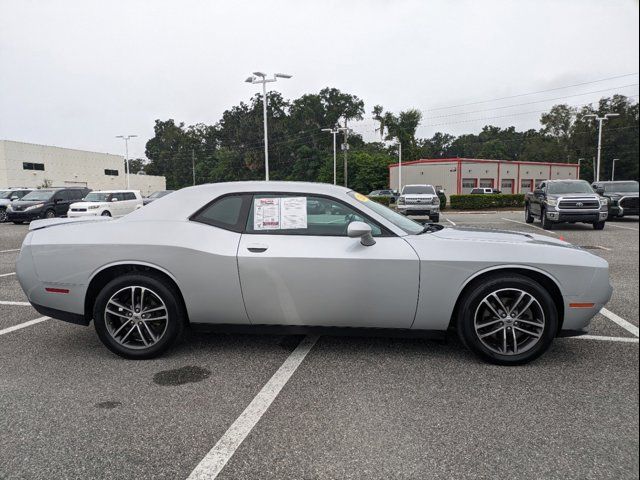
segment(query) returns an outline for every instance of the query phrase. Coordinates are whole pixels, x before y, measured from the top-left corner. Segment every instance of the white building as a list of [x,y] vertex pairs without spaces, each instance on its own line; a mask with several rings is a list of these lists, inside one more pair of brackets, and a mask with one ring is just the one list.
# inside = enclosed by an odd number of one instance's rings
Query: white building
[[[402,163],[401,186],[409,184],[430,184],[439,189],[444,190],[447,196],[454,194],[469,194],[473,188],[481,187],[495,188],[505,193],[522,193],[531,192],[542,180],[557,179],[574,179],[579,178],[579,165],[566,163],[530,162],[458,158],[446,159],[422,159]],[[391,189],[399,189],[400,185],[399,164],[391,164],[389,168],[389,184]]]
[[[40,187],[45,185],[56,186],[85,186],[94,190],[126,188],[126,177],[124,169],[124,157],[116,155],[4,140],[0,140],[0,187]],[[156,176],[132,174],[130,178],[130,188],[141,191],[144,196],[154,191],[167,189],[165,176]]]

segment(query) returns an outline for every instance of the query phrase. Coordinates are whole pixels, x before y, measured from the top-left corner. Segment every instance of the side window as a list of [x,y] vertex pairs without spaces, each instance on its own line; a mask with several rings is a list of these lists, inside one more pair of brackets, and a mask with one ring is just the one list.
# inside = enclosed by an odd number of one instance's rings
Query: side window
[[126,192],[125,195],[124,199],[127,200],[135,200],[136,198],[135,194],[132,192]]
[[242,232],[244,226],[246,211],[252,195],[231,195],[220,198],[199,211],[191,217],[191,220],[202,223],[237,232]]
[[53,198],[56,200],[67,201],[71,200],[70,193],[68,190],[62,190],[57,192]]
[[351,207],[330,198],[309,196],[302,196],[298,194],[285,195],[266,195],[254,195],[250,207],[246,228],[246,233],[293,235],[324,236],[346,236],[348,224],[354,221],[363,221],[371,226],[373,236],[379,236],[383,234],[381,227],[365,217],[359,212]]

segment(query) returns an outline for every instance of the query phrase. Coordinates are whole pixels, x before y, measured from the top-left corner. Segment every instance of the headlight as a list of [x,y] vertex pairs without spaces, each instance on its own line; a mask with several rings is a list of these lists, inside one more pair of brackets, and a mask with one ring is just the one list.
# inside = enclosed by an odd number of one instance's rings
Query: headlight
[[547,199],[546,203],[550,206],[557,206],[557,200],[555,199]]
[[26,208],[25,207],[25,211],[33,210],[41,208],[44,206],[44,203],[40,203],[38,204],[32,205]]
[[401,205],[405,204],[405,198],[401,196],[401,198],[400,196],[397,203]]
[[607,206],[608,204],[608,199],[606,198],[600,198],[599,201],[600,201],[600,205],[603,206]]
[[89,208],[87,209],[97,209],[101,207],[98,205],[91,205],[87,207]]
[[434,205],[440,205],[440,199],[438,197],[434,197],[433,202]]
[[13,209],[11,205],[10,204],[6,207],[6,211],[10,212],[14,210]]

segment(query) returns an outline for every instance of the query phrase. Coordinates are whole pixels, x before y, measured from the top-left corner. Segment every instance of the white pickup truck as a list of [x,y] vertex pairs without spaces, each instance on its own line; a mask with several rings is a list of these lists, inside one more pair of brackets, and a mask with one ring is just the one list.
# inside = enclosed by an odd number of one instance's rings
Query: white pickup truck
[[439,222],[440,210],[440,200],[433,186],[425,184],[419,184],[417,185],[405,185],[402,189],[400,196],[397,201],[397,208],[399,212],[405,215],[428,215],[432,222]]

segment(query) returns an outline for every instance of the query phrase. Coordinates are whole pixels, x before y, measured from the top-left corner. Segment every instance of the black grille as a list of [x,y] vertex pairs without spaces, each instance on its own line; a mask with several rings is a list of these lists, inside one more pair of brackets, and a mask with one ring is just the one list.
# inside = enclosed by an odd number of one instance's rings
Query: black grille
[[599,209],[600,205],[599,201],[590,199],[588,200],[570,199],[572,200],[564,200],[560,201],[559,206],[562,209]]
[[623,208],[634,209],[638,209],[639,207],[639,198],[637,197],[626,197],[628,198],[623,198],[619,203]]

